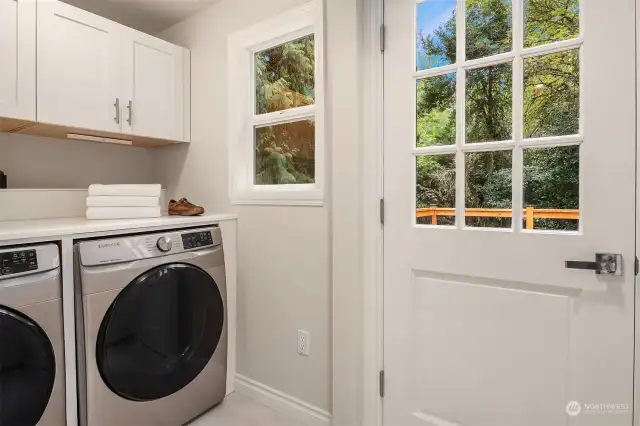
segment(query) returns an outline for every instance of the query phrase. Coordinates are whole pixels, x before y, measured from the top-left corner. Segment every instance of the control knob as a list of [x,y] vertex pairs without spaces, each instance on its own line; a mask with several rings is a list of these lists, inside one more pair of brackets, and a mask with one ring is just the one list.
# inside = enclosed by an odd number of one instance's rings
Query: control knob
[[172,241],[170,237],[163,236],[158,239],[156,244],[158,249],[162,252],[169,252],[172,248]]

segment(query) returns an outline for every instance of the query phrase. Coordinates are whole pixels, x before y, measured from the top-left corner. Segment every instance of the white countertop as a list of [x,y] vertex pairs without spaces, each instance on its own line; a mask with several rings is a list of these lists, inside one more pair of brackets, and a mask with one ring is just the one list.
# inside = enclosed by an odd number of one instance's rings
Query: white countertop
[[210,224],[226,220],[234,220],[238,216],[234,214],[207,214],[200,216],[191,217],[173,216],[163,216],[159,218],[139,219],[104,220],[89,220],[84,217],[47,219],[16,221],[0,221],[0,243],[10,241],[58,237],[110,232],[118,233],[119,231],[151,229],[161,227],[186,227]]

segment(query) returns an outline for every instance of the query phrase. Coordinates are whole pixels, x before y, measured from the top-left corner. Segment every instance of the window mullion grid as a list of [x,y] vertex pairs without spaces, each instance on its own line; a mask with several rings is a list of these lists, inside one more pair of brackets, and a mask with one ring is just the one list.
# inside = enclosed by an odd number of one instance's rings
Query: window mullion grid
[[512,133],[512,137],[516,147],[513,149],[512,160],[512,229],[516,232],[522,231],[523,225],[523,206],[524,188],[523,181],[524,177],[523,152],[521,145],[523,136],[524,106],[524,61],[522,57],[522,51],[524,44],[524,1],[512,1],[513,43],[514,58],[513,67],[513,78]]
[[456,23],[456,61],[457,65],[456,98],[456,182],[455,200],[456,210],[455,224],[456,228],[460,230],[464,228],[466,224],[465,185],[465,155],[462,149],[465,143],[466,137],[465,110],[466,72],[464,66],[466,59],[466,19],[465,0],[457,0]]
[[268,126],[293,122],[300,121],[305,119],[314,118],[316,110],[315,105],[311,105],[307,106],[301,107],[253,116],[253,122],[254,128],[258,128]]
[[583,39],[581,37],[573,39],[560,41],[522,49],[519,54],[524,58],[538,57],[561,52],[577,49],[583,45]]

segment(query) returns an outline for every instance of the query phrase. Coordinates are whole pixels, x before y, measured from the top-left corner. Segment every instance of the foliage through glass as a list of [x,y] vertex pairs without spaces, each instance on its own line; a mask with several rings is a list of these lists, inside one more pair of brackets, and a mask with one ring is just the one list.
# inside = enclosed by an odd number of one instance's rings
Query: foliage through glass
[[[563,210],[579,210],[579,146],[561,146],[550,148],[533,148],[525,149],[523,154],[524,208],[544,209]],[[570,219],[534,218],[534,229],[575,231],[579,230],[579,220]]]
[[[580,134],[580,56],[579,49],[574,49],[524,58],[523,117],[522,135],[513,135],[513,61],[467,70],[465,84],[465,141],[469,143],[507,141],[521,138],[536,138]],[[524,206],[544,209],[573,210],[568,215],[577,214],[579,194],[579,146],[524,150]],[[454,144],[456,140],[456,72],[419,79],[416,84],[417,147]],[[467,208],[512,210],[512,151],[502,151],[465,153],[465,200]],[[492,56],[513,50],[513,31],[512,0],[466,0],[466,34],[465,57],[469,60]],[[419,70],[457,63],[455,1],[428,0],[417,5],[417,62]],[[524,48],[577,38],[580,33],[580,0],[524,0]],[[455,176],[453,154],[417,157],[417,208],[448,207],[455,199],[455,186],[446,179]],[[487,217],[464,217],[468,226],[508,228],[513,220],[494,211]],[[578,230],[578,219],[535,219],[535,229]],[[430,223],[428,217],[417,218],[418,223]]]
[[256,103],[256,114],[264,114],[314,104],[315,100],[315,50],[314,35],[309,35],[257,53],[255,55]]
[[456,72],[444,75],[431,77],[418,80],[416,84],[417,96],[417,133],[416,147],[424,147],[438,145],[450,145],[455,143],[456,139]]
[[[418,210],[418,224],[439,225],[455,225],[456,168],[455,154],[444,154],[440,155],[420,156],[416,157],[416,206]],[[453,214],[437,215],[438,209],[453,209]]]
[[[312,34],[254,54],[254,65],[256,84],[256,115],[292,109],[315,104],[315,50],[314,35]],[[313,118],[304,118],[297,121],[255,128],[255,137],[254,184],[259,185],[286,185],[315,183],[315,122]]]
[[456,0],[428,0],[417,4],[417,30],[416,39],[417,43],[416,62],[418,71],[448,65],[456,62]]
[[579,50],[570,50],[537,57],[527,58],[524,61],[524,138],[571,135],[579,133],[580,100]]
[[525,32],[524,47],[532,47],[548,43],[572,39],[578,37],[580,33],[579,8],[579,0],[525,0]]
[[[512,150],[506,151],[480,152],[465,154],[465,193],[466,209],[491,209],[496,216],[486,216],[490,213],[482,212],[483,216],[474,216],[468,210],[465,222],[467,226],[476,227],[510,228],[512,221],[510,214],[512,203]],[[510,212],[502,216],[499,210],[506,209]]]
[[470,143],[511,140],[512,136],[512,63],[502,64],[468,71],[466,82],[466,141]]
[[511,51],[512,49],[512,21],[511,0],[466,0],[466,56],[468,60],[477,59]]
[[315,182],[315,122],[310,120],[300,121],[257,128],[255,132],[256,147],[255,152],[255,185],[277,185],[310,184]]

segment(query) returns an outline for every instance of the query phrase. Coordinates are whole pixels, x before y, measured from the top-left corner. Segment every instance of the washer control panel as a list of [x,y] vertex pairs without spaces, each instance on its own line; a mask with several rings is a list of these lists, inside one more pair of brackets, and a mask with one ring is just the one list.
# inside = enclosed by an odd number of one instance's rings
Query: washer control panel
[[169,231],[162,233],[134,235],[125,237],[86,241],[77,244],[81,266],[92,266],[121,263],[161,256],[173,255],[189,251],[195,251],[223,245],[221,230],[216,225],[205,228]]
[[0,276],[19,274],[38,270],[38,262],[36,250],[21,250],[17,251],[12,251],[0,253]]
[[212,245],[214,244],[213,240],[212,231],[198,231],[200,232],[186,233],[182,234],[182,238],[184,249],[190,249],[203,247]]

